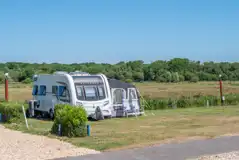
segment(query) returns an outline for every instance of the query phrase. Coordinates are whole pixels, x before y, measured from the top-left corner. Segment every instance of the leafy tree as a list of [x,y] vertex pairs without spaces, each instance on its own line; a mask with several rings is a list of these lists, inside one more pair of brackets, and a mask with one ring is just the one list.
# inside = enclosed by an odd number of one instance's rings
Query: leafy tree
[[157,60],[151,63],[147,64],[140,60],[125,62],[122,61],[116,64],[96,63],[92,62],[67,64],[53,63],[49,64],[45,63],[37,64],[39,63],[31,63],[14,62],[0,63],[0,82],[2,82],[4,78],[4,73],[9,73],[11,80],[15,82],[27,82],[31,79],[34,74],[49,73],[53,73],[56,71],[63,71],[70,72],[78,70],[79,71],[87,72],[92,74],[101,73],[105,74],[108,78],[113,78],[131,82],[136,81],[151,81],[164,82],[199,81],[217,81],[219,78],[219,74],[221,74],[223,80],[235,81],[239,80],[239,62],[230,63],[228,62],[222,62],[218,63],[214,62],[208,62],[200,63],[200,61],[191,61],[185,58],[175,58],[168,61]]

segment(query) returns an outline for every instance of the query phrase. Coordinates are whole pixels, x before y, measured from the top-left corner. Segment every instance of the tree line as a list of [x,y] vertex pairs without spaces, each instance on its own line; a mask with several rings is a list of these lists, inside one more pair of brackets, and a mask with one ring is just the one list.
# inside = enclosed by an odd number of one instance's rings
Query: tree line
[[226,62],[206,62],[194,61],[184,58],[175,58],[168,61],[158,60],[147,64],[140,60],[125,62],[120,62],[116,64],[96,63],[91,62],[89,63],[81,63],[65,64],[53,63],[49,64],[45,63],[32,63],[14,62],[0,63],[0,82],[3,82],[4,78],[4,73],[9,73],[9,79],[14,82],[30,83],[33,75],[35,74],[48,73],[53,73],[56,71],[62,71],[71,72],[76,70],[91,73],[91,74],[102,73],[108,77],[117,79],[129,82],[136,81],[134,82],[145,81],[168,82],[178,82],[187,81],[191,82],[204,81],[218,81],[220,73],[223,80],[235,81],[239,80],[239,62],[232,62],[234,63]]

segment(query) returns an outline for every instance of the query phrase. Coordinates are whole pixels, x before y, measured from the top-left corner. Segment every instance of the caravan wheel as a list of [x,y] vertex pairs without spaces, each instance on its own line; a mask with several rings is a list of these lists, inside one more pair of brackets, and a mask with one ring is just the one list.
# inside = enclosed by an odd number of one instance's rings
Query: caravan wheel
[[54,120],[54,114],[52,109],[50,109],[49,114],[49,118],[52,120]]

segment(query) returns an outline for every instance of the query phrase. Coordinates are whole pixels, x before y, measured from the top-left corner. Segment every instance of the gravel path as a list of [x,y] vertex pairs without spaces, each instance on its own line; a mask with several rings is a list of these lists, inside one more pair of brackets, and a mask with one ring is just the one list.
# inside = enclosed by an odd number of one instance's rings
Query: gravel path
[[0,160],[39,160],[51,159],[70,156],[80,156],[88,154],[93,154],[100,153],[97,151],[84,148],[78,148],[68,143],[55,139],[53,139],[43,136],[32,135],[24,133],[17,131],[10,130],[0,125]]
[[239,160],[239,151],[235,151],[233,152],[224,153],[220,154],[207,156],[203,156],[196,159],[194,160]]

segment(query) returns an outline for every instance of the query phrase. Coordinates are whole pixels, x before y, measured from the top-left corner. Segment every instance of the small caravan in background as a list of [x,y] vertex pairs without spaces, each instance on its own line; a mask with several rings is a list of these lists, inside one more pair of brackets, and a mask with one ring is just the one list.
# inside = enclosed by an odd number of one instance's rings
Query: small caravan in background
[[77,72],[66,73],[68,72],[56,72],[53,74],[45,74],[35,75],[33,78],[33,88],[32,90],[33,100],[30,101],[29,106],[29,116],[34,116],[36,112],[41,113],[47,113],[53,120],[54,116],[54,108],[55,104],[63,103],[67,103],[76,106],[83,106],[85,109],[89,117],[98,120],[103,119],[106,117],[119,117],[131,115],[138,115],[142,114],[140,111],[140,98],[139,93],[134,85],[117,80],[113,79],[109,79],[103,74],[98,74],[92,75],[87,73],[81,72],[75,71]]

